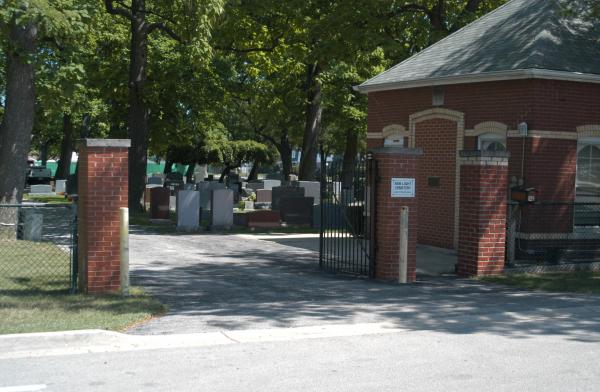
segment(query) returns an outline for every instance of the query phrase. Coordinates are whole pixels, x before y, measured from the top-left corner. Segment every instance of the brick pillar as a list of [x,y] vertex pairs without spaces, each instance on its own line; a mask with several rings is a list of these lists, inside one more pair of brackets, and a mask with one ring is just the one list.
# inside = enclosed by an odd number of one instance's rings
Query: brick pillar
[[423,154],[420,149],[395,148],[391,147],[381,147],[370,151],[377,163],[379,181],[377,185],[376,224],[376,236],[377,246],[375,268],[375,277],[379,279],[399,281],[399,263],[400,217],[401,207],[405,206],[409,207],[408,263],[408,282],[416,281],[416,254],[417,232],[417,191],[414,198],[392,198],[391,191],[392,178],[411,178],[416,179],[418,158]]
[[78,243],[79,291],[97,294],[118,292],[120,288],[120,274],[119,211],[120,207],[127,207],[128,195],[128,150],[130,146],[130,139],[83,139],[80,148],[78,168],[78,228],[79,236]]
[[506,222],[508,190],[508,159],[510,154],[506,152],[460,151],[460,204],[459,227],[458,262],[458,274],[462,276],[473,276],[498,274],[503,272],[505,256]]

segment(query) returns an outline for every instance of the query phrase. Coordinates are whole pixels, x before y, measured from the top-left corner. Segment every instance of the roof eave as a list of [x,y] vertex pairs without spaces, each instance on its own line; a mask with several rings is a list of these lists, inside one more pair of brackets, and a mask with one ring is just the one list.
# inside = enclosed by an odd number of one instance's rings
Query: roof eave
[[538,69],[522,69],[515,70],[464,75],[440,77],[389,83],[375,84],[363,84],[353,87],[355,91],[365,94],[375,92],[423,87],[445,85],[475,83],[510,80],[529,79],[547,79],[568,81],[594,83],[600,83],[600,75],[573,72]]

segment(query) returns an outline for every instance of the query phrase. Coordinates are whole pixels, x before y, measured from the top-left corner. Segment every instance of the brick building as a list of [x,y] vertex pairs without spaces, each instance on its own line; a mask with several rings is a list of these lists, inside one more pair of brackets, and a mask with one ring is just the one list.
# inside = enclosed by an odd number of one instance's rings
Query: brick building
[[[600,225],[594,219],[578,214],[572,202],[600,202],[600,27],[564,13],[558,0],[513,0],[410,58],[358,86],[359,91],[368,95],[368,148],[373,149],[384,146],[409,147],[423,149],[416,176],[418,209],[417,240],[420,244],[459,250],[461,216],[466,220],[468,185],[461,181],[461,163],[475,154],[461,153],[480,151],[485,156],[508,154],[507,182],[504,200],[510,197],[509,187],[536,188],[539,201],[555,203],[548,208],[525,206],[519,212],[519,235],[525,248],[529,239],[551,241],[562,239],[576,240],[582,229],[594,232]],[[507,219],[506,202],[495,202],[496,213]]]

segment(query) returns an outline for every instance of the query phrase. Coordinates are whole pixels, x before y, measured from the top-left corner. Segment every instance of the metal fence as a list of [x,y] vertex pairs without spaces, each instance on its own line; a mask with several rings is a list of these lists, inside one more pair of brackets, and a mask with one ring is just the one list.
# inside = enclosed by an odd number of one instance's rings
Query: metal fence
[[26,293],[74,291],[76,284],[76,238],[77,234],[76,219],[76,206],[69,204],[30,204],[14,205],[0,204],[0,293],[28,292]]
[[342,162],[331,164],[327,171],[326,176],[322,176],[321,209],[320,257],[320,267],[325,270],[359,275],[372,276],[374,272],[374,250],[375,210],[374,196],[375,188],[368,185],[370,180],[376,177],[376,162],[364,159],[359,161],[353,166],[344,168]]
[[566,202],[547,201],[526,205],[513,204],[509,206],[508,245],[508,265],[531,264],[549,264],[591,262],[600,261],[600,203],[580,202]]

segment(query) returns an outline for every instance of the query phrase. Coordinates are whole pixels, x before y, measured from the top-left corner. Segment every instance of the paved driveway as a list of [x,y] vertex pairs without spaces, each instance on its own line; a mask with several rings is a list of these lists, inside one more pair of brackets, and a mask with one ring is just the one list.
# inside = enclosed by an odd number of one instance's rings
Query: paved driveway
[[133,234],[131,238],[132,283],[144,286],[169,306],[168,314],[135,328],[129,332],[140,334],[159,334],[336,324],[387,322],[412,330],[428,330],[458,334],[483,332],[515,337],[538,335],[558,335],[582,341],[600,341],[600,297],[529,292],[501,286],[485,285],[469,280],[446,278],[431,279],[405,286],[323,273],[318,270],[318,254],[313,251],[286,245],[284,241],[273,241],[238,235],[177,235]]

